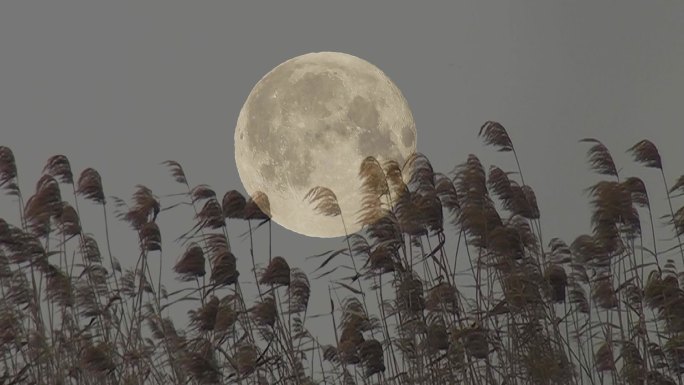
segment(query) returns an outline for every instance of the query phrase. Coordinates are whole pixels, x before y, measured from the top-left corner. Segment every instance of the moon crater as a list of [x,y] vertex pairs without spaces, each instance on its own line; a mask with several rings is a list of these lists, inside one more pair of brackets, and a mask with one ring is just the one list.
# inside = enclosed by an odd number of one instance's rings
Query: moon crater
[[254,87],[241,110],[235,131],[235,156],[240,177],[248,193],[262,191],[269,197],[272,219],[288,229],[302,234],[319,237],[332,237],[344,235],[344,229],[339,218],[325,217],[314,212],[312,207],[302,199],[309,189],[315,186],[326,186],[336,193],[349,232],[357,232],[356,214],[360,207],[360,181],[357,175],[360,163],[366,156],[374,156],[382,162],[390,159],[402,162],[415,150],[416,130],[411,112],[405,99],[399,90],[381,70],[364,60],[343,53],[321,52],[299,56],[282,63],[263,77]]

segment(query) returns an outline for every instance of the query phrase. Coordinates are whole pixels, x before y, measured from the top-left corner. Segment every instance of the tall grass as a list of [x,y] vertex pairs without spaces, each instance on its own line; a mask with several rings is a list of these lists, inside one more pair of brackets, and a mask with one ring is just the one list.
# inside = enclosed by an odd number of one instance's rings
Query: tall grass
[[[315,256],[320,279],[329,282],[329,292],[313,293],[306,272],[272,252],[268,198],[263,192],[247,198],[234,189],[220,197],[207,184],[192,185],[179,162],[164,162],[184,192],[180,203],[163,207],[150,188],[138,185],[130,201],[106,196],[99,172],[87,167],[76,180],[66,156],[50,157],[32,195],[25,199],[12,150],[0,146],[0,187],[16,205],[19,221],[13,225],[0,218],[0,384],[483,384],[682,384],[684,369],[684,276],[676,269],[684,254],[680,238],[684,233],[684,206],[676,210],[676,199],[684,193],[684,175],[668,189],[662,161],[654,144],[643,140],[628,150],[638,163],[661,171],[670,210],[665,217],[676,246],[663,246],[645,183],[637,177],[621,175],[606,146],[594,138],[587,138],[589,166],[604,179],[586,189],[592,210],[590,231],[568,243],[556,237],[544,243],[542,218],[533,189],[525,183],[518,155],[505,127],[496,122],[486,122],[478,132],[486,144],[512,155],[516,168],[486,167],[472,154],[449,175],[434,171],[426,155],[414,154],[402,164],[392,161],[382,164],[370,156],[359,166],[362,186],[361,232],[347,235],[342,248]],[[184,249],[172,267],[163,251],[168,242],[157,214],[183,205],[192,206],[194,217],[188,219],[189,231],[178,239]],[[123,266],[114,256],[109,231],[112,212],[137,234],[139,255],[134,266]],[[345,229],[356,213],[343,213],[333,190],[319,185],[303,197],[322,215],[339,218]],[[251,254],[252,271],[239,273],[231,244],[240,221],[247,225]],[[80,221],[80,206],[101,205],[106,244],[101,247]],[[330,308],[314,312],[328,318],[329,337],[322,341],[307,329],[311,319],[310,296],[325,296]],[[187,324],[181,325],[169,315],[182,303],[192,303]],[[254,242],[269,244],[268,260],[255,260]],[[176,283],[162,282],[164,269],[176,273]],[[342,266],[354,274],[340,278],[335,271]]]

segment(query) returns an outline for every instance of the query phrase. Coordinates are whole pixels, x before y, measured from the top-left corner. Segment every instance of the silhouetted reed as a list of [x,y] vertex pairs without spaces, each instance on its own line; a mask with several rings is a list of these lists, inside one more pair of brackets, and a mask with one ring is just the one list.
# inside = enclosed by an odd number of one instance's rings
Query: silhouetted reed
[[[76,180],[69,160],[63,155],[50,156],[33,193],[24,201],[14,156],[10,148],[0,146],[0,187],[16,205],[19,220],[13,225],[0,217],[0,384],[38,383],[51,384],[375,384],[615,384],[682,385],[684,366],[684,281],[677,253],[683,260],[684,206],[675,211],[676,200],[684,194],[684,175],[668,188],[660,155],[654,143],[643,139],[628,150],[639,164],[661,170],[670,211],[665,217],[675,244],[657,233],[648,188],[640,177],[622,175],[606,145],[595,139],[585,138],[589,168],[604,178],[586,189],[591,211],[590,231],[567,243],[556,237],[544,243],[542,217],[533,188],[526,184],[513,141],[502,124],[488,120],[478,131],[486,144],[513,155],[515,170],[485,165],[472,153],[450,174],[436,172],[425,154],[413,154],[403,162],[392,160],[382,163],[370,155],[360,164],[361,206],[359,213],[344,213],[333,190],[317,185],[303,197],[319,214],[339,219],[346,232],[348,220],[356,219],[363,230],[345,236],[342,247],[310,258],[318,260],[318,279],[327,281],[329,309],[310,311],[310,300],[323,294],[312,291],[307,273],[288,257],[272,255],[269,197],[259,191],[248,197],[233,189],[220,198],[208,184],[192,185],[178,161],[163,162],[182,189],[179,202],[165,205],[147,186],[138,185],[130,201],[106,196],[99,172],[87,167]],[[182,206],[193,207],[186,233],[178,237],[182,249],[171,268],[178,278],[172,290],[161,280],[168,243],[159,213]],[[112,252],[107,213],[112,211],[137,234],[139,256],[134,266],[122,266]],[[82,223],[79,208],[87,203],[102,206],[106,245],[102,247]],[[245,257],[231,248],[242,221],[248,228],[251,255]],[[331,331],[320,340],[307,329],[313,317],[327,317]],[[169,315],[180,303],[191,304],[186,325],[181,325]],[[252,272],[240,275],[237,258],[251,258]],[[268,259],[255,257],[254,243],[269,245]],[[339,268],[353,271],[352,276],[339,276]],[[160,267],[155,276],[150,261]]]

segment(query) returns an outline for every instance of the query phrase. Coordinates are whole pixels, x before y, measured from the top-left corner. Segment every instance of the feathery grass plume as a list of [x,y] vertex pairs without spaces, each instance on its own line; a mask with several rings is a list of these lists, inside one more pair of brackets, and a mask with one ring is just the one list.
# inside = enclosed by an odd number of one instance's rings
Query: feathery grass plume
[[270,210],[270,203],[267,195],[263,192],[259,191],[255,191],[245,205],[243,214],[245,220],[255,219],[264,220],[270,219],[271,215]]
[[219,384],[221,380],[221,374],[219,365],[214,353],[216,349],[209,340],[203,338],[199,338],[190,342],[186,353],[183,358],[183,366],[188,371],[192,378],[196,380],[198,384]]
[[290,284],[290,268],[286,260],[282,256],[277,256],[272,258],[268,265],[261,275],[259,282],[260,284],[269,285],[284,285],[286,286]]
[[364,338],[362,333],[358,326],[351,324],[343,324],[342,331],[338,347],[339,357],[341,363],[346,364],[357,364],[361,362],[361,359],[359,355],[359,348],[364,341]]
[[161,251],[162,247],[161,233],[158,225],[154,222],[150,222],[143,224],[139,230],[140,232],[140,236],[141,248],[148,251]]
[[400,226],[398,220],[393,212],[383,208],[378,213],[379,216],[371,223],[366,226],[366,232],[374,245],[384,245],[397,251],[401,246],[401,241],[402,239]]
[[385,369],[382,344],[378,341],[374,339],[369,339],[360,344],[359,349],[359,356],[362,364],[365,370],[364,373],[365,377],[369,377],[375,374],[384,372]]
[[136,296],[137,294],[136,282],[135,280],[136,274],[133,270],[129,269],[125,269],[122,275],[120,280],[121,286],[121,292],[125,295],[131,298]]
[[206,273],[205,266],[206,262],[203,250],[198,244],[193,242],[186,249],[179,261],[175,264],[174,269],[175,272],[181,276],[178,278],[182,281],[192,281],[199,277],[203,277]]
[[405,272],[399,276],[399,280],[396,291],[397,306],[400,311],[410,315],[415,315],[421,313],[425,308],[425,301],[423,295],[423,283],[419,276],[414,272]]
[[0,188],[4,188],[8,194],[17,196],[21,194],[17,182],[17,167],[14,155],[10,148],[4,146],[0,146]]
[[253,345],[248,343],[242,343],[237,347],[234,359],[236,363],[238,374],[242,376],[246,376],[254,372],[257,366],[258,352],[257,348]]
[[[395,214],[402,232],[408,235],[415,236],[425,235],[428,233],[425,221],[430,213],[425,207],[419,207],[423,204],[421,195],[416,192],[408,192],[403,194],[396,200],[395,207]],[[436,218],[441,219],[441,215]]]
[[419,220],[422,226],[434,234],[441,233],[443,230],[443,208],[441,202],[435,190],[433,190],[413,197],[415,205],[421,214],[419,216]]
[[528,216],[522,215],[527,218],[532,219],[540,219],[540,213],[537,202],[536,195],[534,191],[531,187],[527,185],[523,185],[521,188],[525,199],[528,206],[529,206],[530,212]]
[[527,309],[531,306],[541,303],[541,297],[537,288],[541,286],[538,279],[527,271],[522,267],[516,266],[503,276],[502,281],[504,296],[511,312],[515,310],[520,311]]
[[551,262],[558,264],[564,264],[572,262],[572,252],[567,244],[562,240],[558,238],[552,238],[549,243],[550,250],[549,254]]
[[38,182],[36,188],[36,193],[28,199],[25,206],[24,213],[29,228],[32,233],[37,236],[46,236],[50,230],[50,219],[54,218],[58,219],[61,215],[62,211],[62,200],[58,183],[51,175],[43,175]]
[[47,284],[45,289],[48,299],[57,303],[65,307],[73,306],[74,302],[73,292],[72,291],[71,278],[63,271],[56,266],[52,265],[48,265],[46,276]]
[[626,384],[634,385],[643,384],[646,379],[646,373],[644,365],[644,361],[639,350],[633,342],[629,341],[623,341],[622,343],[621,356],[623,360],[623,364],[620,373]]
[[80,359],[82,367],[95,375],[109,375],[116,369],[116,365],[113,359],[114,355],[114,348],[106,342],[96,342],[94,343],[87,341],[85,346],[82,351]]
[[539,211],[537,206],[536,197],[532,189],[528,186],[520,186],[516,181],[509,181],[508,193],[506,199],[502,200],[503,208],[515,215],[519,215],[529,219],[539,219]]
[[675,385],[677,384],[674,379],[663,374],[655,370],[652,370],[647,373],[646,378],[646,383],[649,385]]
[[395,271],[398,264],[396,261],[398,258],[396,247],[384,244],[380,244],[374,247],[368,254],[367,267],[370,272],[377,274],[381,274]]
[[549,345],[549,341],[544,340],[538,342],[532,339],[527,341],[529,348],[522,353],[522,362],[526,372],[527,376],[532,383],[539,384],[574,384],[575,381],[570,364],[564,351]]
[[325,345],[321,346],[323,357],[324,360],[330,362],[335,363],[339,363],[339,355],[336,347],[331,345]]
[[148,325],[152,333],[152,337],[159,340],[165,340],[175,349],[180,350],[185,344],[185,339],[176,329],[171,319],[167,317],[163,318],[151,311],[147,317]]
[[95,291],[99,295],[106,295],[109,293],[108,282],[107,282],[109,274],[106,268],[101,265],[97,264],[90,264],[83,269],[79,278],[86,275],[90,282],[91,290]]
[[665,343],[664,349],[671,367],[680,376],[684,374],[684,334],[679,333],[673,336]]
[[457,167],[455,179],[455,188],[458,195],[462,201],[468,201],[481,199],[488,194],[486,178],[486,174],[480,161],[474,154],[469,154],[467,160]]
[[238,318],[238,314],[235,308],[236,298],[234,295],[225,295],[219,302],[219,303],[215,319],[214,330],[219,333],[227,334],[231,334],[235,331],[233,329]]
[[668,273],[663,277],[660,271],[655,270],[650,273],[644,289],[644,298],[648,306],[652,309],[657,311],[659,319],[665,322],[666,329],[672,333],[684,332],[684,294],[680,288],[676,274]]
[[587,156],[592,170],[599,174],[613,176],[617,178],[618,176],[618,171],[611,155],[607,147],[597,139],[591,138],[586,138],[579,141],[580,142],[588,143],[592,144],[587,152]]
[[513,192],[511,189],[511,181],[508,176],[511,172],[505,172],[499,167],[492,165],[490,167],[487,182],[489,188],[499,200],[501,200],[505,207],[513,199]]
[[631,152],[636,162],[642,163],[646,167],[662,169],[662,163],[660,155],[657,148],[651,141],[647,140],[641,140],[627,150],[627,152]]
[[430,311],[435,312],[443,311],[452,314],[459,314],[458,297],[457,289],[447,282],[441,282],[428,290],[427,297],[425,301],[425,308]]
[[81,247],[80,249],[84,259],[90,262],[97,263],[101,262],[101,255],[99,247],[97,242],[91,234],[84,234],[81,241]]
[[85,278],[77,279],[73,284],[73,289],[76,307],[83,318],[87,319],[100,316],[103,312],[99,303],[96,291],[92,289],[89,283]]
[[237,280],[239,273],[236,269],[236,258],[231,252],[227,250],[221,253],[212,253],[210,259],[212,267],[211,281],[220,286],[231,285],[238,281]]
[[499,122],[491,121],[486,121],[481,127],[477,137],[483,137],[486,144],[496,147],[498,151],[504,152],[513,151],[513,144],[506,130]]
[[626,190],[630,192],[631,196],[632,203],[640,207],[650,208],[650,203],[646,187],[644,183],[640,178],[636,177],[628,177],[622,184]]
[[449,338],[445,324],[440,314],[430,313],[428,317],[425,342],[428,354],[434,354],[441,350],[448,350],[449,346]]
[[290,279],[288,287],[289,302],[288,300],[289,307],[288,311],[291,313],[296,313],[306,311],[311,293],[310,284],[306,274],[300,268],[292,268],[290,271]]
[[2,244],[9,253],[8,258],[13,263],[19,264],[28,263],[41,268],[46,267],[47,254],[41,242],[37,237],[14,226],[8,225],[6,234],[3,235]]
[[484,359],[488,357],[490,352],[488,337],[487,332],[482,326],[476,323],[467,328],[459,331],[458,334],[464,340],[463,344],[465,348],[465,352],[470,356],[476,359]]
[[257,325],[262,326],[266,326],[273,327],[275,324],[278,317],[277,306],[274,297],[269,295],[264,297],[262,301],[257,302],[250,310],[250,314],[252,319]]
[[545,271],[545,278],[551,288],[550,298],[554,302],[560,303],[565,301],[566,295],[567,280],[567,276],[565,270],[561,265],[555,264],[550,264]]
[[580,265],[589,263],[596,260],[600,261],[607,260],[609,257],[608,253],[603,246],[603,243],[599,242],[591,235],[584,234],[577,237],[570,246],[575,262]]
[[65,155],[54,155],[48,159],[47,163],[42,171],[52,176],[58,180],[63,183],[69,184],[73,184],[73,174],[71,168],[70,163],[68,159]]
[[459,197],[460,210],[454,224],[460,227],[467,235],[470,243],[476,247],[486,247],[488,234],[494,229],[502,225],[501,218],[496,210],[493,201],[489,198],[486,183],[486,175],[481,163],[477,157],[471,154],[468,158],[466,162],[458,166],[455,181],[455,187]]
[[22,333],[20,325],[22,325],[22,314],[12,306],[3,298],[0,302],[0,346],[4,349],[8,348],[11,343],[15,342]]
[[201,331],[210,331],[214,329],[219,307],[219,301],[218,297],[212,295],[209,300],[197,310],[190,310],[188,313],[191,321],[191,325]]
[[307,200],[311,204],[315,204],[315,210],[321,215],[333,217],[341,215],[341,210],[338,202],[337,197],[333,191],[326,187],[319,186],[315,186],[308,191],[302,200]]
[[187,180],[184,171],[182,167],[178,162],[172,160],[168,160],[161,163],[166,166],[170,169],[170,171],[172,176],[177,183],[188,185]]
[[236,282],[240,273],[236,269],[236,257],[230,251],[227,240],[224,234],[218,233],[216,234],[207,234],[204,238],[206,245],[205,253],[212,265],[212,272],[211,281],[219,285],[230,285]]
[[32,305],[35,301],[29,282],[27,275],[21,270],[17,269],[12,272],[12,275],[8,282],[4,284],[8,286],[8,290],[5,295],[7,300],[12,304],[18,307],[24,307],[24,305]]
[[435,176],[434,170],[428,158],[423,153],[412,153],[406,160],[402,169],[402,173],[408,176],[408,184],[411,190],[421,193],[435,192]]
[[225,226],[225,218],[222,207],[214,197],[212,197],[207,199],[200,211],[195,216],[196,221],[197,219],[199,229],[218,229]]
[[160,204],[150,189],[142,185],[136,185],[136,190],[133,195],[133,206],[124,211],[125,202],[121,201],[117,201],[116,203],[118,211],[117,216],[122,220],[129,223],[134,229],[140,231],[144,225],[150,222],[154,222],[160,210]]
[[246,199],[242,194],[235,190],[230,190],[224,194],[222,201],[222,207],[223,213],[225,218],[235,219],[236,218],[240,219],[244,218],[244,211],[246,203]]
[[389,191],[392,197],[393,201],[398,197],[402,195],[406,191],[408,191],[408,187],[404,181],[404,177],[402,172],[402,168],[396,160],[389,160],[384,163],[383,168],[389,188]]
[[96,203],[103,204],[105,203],[105,198],[100,174],[94,168],[87,168],[80,173],[77,185],[77,194]]
[[458,195],[452,180],[444,174],[440,173],[435,173],[435,190],[441,202],[442,206],[448,209],[452,214],[456,212],[459,208],[459,202]]
[[362,162],[360,166],[359,175],[362,181],[362,191],[364,194],[370,194],[374,197],[380,197],[388,193],[389,189],[386,176],[382,167],[378,160],[372,156],[367,156]]
[[613,309],[617,307],[619,303],[612,282],[612,278],[610,274],[601,272],[594,280],[592,287],[592,297],[599,307],[606,309]]
[[363,226],[370,226],[385,216],[388,209],[382,201],[382,197],[389,193],[389,185],[383,169],[377,159],[371,156],[367,156],[362,162],[359,171],[359,176],[361,179],[361,189],[362,197],[361,208],[358,212],[357,222]]
[[595,358],[594,356],[596,370],[600,372],[609,371],[615,370],[615,360],[614,360],[612,344],[608,341],[604,341],[595,352]]
[[209,199],[217,197],[215,191],[205,184],[200,184],[190,190],[189,194],[191,198],[192,203],[196,203],[197,201]]
[[595,227],[599,226],[604,222],[616,224],[633,224],[632,217],[639,214],[633,208],[632,194],[625,184],[611,181],[601,181],[587,189],[592,198],[591,203],[593,207],[594,211],[592,215],[592,223]]
[[491,250],[495,255],[503,257],[507,260],[510,259],[522,259],[525,253],[524,247],[519,233],[517,229],[511,226],[500,226],[491,230],[488,235],[488,240],[487,249]]
[[75,209],[67,202],[62,202],[62,207],[61,214],[58,219],[59,231],[63,235],[68,238],[75,236],[81,233],[80,219]]
[[345,328],[347,327],[358,330],[361,332],[368,331],[375,327],[374,323],[366,312],[361,302],[356,297],[347,297],[342,302],[342,314],[340,327]]

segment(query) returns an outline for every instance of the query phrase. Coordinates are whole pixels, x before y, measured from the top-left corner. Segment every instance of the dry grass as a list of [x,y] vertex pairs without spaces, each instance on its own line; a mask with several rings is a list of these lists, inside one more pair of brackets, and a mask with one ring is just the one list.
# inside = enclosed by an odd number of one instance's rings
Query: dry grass
[[[684,192],[684,175],[669,188],[656,145],[644,139],[628,150],[641,165],[661,170],[670,211],[665,217],[677,245],[663,245],[663,234],[656,234],[648,188],[639,177],[621,175],[607,147],[597,139],[587,138],[589,167],[604,179],[586,189],[592,213],[590,231],[567,244],[559,238],[543,243],[543,225],[534,190],[525,183],[512,139],[501,123],[487,121],[478,134],[495,149],[512,154],[517,167],[513,171],[485,165],[472,153],[450,176],[435,171],[426,156],[416,153],[402,164],[366,158],[360,166],[363,200],[358,217],[363,231],[346,236],[345,247],[316,256],[321,278],[329,282],[329,309],[314,315],[328,318],[330,331],[321,341],[307,329],[312,295],[308,274],[280,255],[257,262],[250,247],[255,300],[247,297],[230,241],[237,236],[226,227],[229,219],[248,225],[251,246],[258,236],[254,230],[270,220],[268,197],[260,191],[249,198],[232,189],[220,199],[208,185],[191,185],[179,162],[165,161],[173,179],[186,190],[183,201],[165,208],[149,187],[137,186],[130,203],[114,197],[106,199],[101,177],[95,169],[85,168],[75,182],[69,159],[60,154],[49,158],[33,194],[24,200],[12,150],[0,146],[0,188],[16,202],[20,219],[15,226],[0,218],[0,384],[456,384],[615,384],[682,385],[684,370],[684,278],[673,259],[684,258],[680,236],[684,234],[684,206],[675,211],[676,201]],[[79,205],[101,205],[106,230],[111,210],[137,234],[139,257],[135,266],[122,266],[112,255],[108,233],[102,249],[80,220]],[[163,223],[157,223],[159,212],[187,204],[195,210],[188,231],[178,239],[184,247],[175,264],[152,273],[147,259],[161,257],[166,244]],[[342,213],[334,191],[319,185],[303,197],[321,214],[344,221],[358,213]],[[176,325],[169,312],[181,301],[192,304],[187,325]],[[170,268],[176,273],[178,290],[167,292],[161,273]],[[341,267],[354,272],[352,276],[340,277],[334,272]]]

